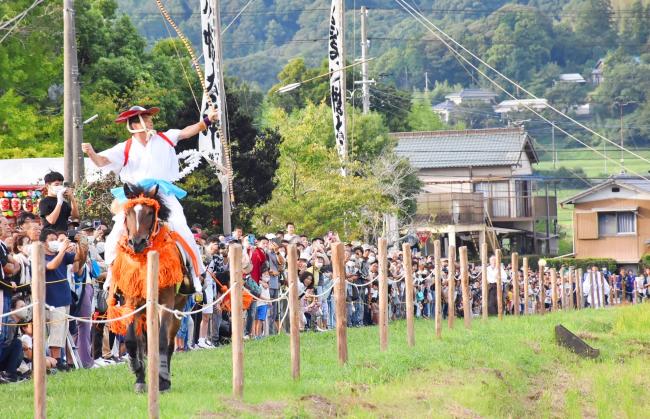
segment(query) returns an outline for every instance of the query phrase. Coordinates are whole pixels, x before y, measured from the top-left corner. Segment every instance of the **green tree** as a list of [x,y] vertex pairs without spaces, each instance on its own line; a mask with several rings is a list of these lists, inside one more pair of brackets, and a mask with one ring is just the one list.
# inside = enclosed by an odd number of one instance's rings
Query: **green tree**
[[340,174],[341,163],[332,145],[333,132],[330,109],[324,104],[318,105],[308,104],[305,108],[289,115],[283,109],[271,109],[267,120],[281,131],[282,139],[280,161],[280,166],[276,174],[277,185],[269,202],[255,210],[254,225],[257,231],[262,232],[273,231],[283,226],[289,220],[293,220],[306,235],[323,235],[329,231],[338,231],[342,237],[358,238],[363,236],[365,223],[376,215],[391,209],[388,199],[383,195],[378,181],[374,178],[355,174],[362,173],[364,168],[351,161],[347,166],[348,176],[343,178]]
[[616,32],[614,28],[614,12],[610,0],[581,0],[577,5],[574,11],[575,15],[575,21],[574,28],[579,41],[583,48],[591,48],[593,58],[599,58],[607,49],[613,45],[616,39]]
[[435,131],[444,129],[445,125],[437,114],[433,112],[432,107],[428,101],[415,101],[412,105],[406,121],[411,131]]

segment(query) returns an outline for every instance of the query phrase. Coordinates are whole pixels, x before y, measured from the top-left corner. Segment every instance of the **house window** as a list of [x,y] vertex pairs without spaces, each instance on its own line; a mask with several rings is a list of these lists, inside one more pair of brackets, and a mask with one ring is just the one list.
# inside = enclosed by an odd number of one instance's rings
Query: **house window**
[[599,236],[611,236],[619,234],[634,234],[636,231],[635,213],[630,211],[626,212],[598,212],[598,226]]

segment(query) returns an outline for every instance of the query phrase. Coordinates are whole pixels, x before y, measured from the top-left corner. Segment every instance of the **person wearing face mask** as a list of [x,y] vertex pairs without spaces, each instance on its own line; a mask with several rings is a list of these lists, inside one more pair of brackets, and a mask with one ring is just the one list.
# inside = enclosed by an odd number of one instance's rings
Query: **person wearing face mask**
[[42,221],[43,229],[49,228],[55,231],[67,231],[69,217],[78,218],[79,214],[77,203],[72,190],[63,185],[64,176],[57,172],[51,172],[45,175],[44,180],[48,194],[39,202],[39,210]]
[[13,249],[13,256],[20,271],[16,275],[14,281],[16,281],[17,286],[22,286],[20,290],[25,294],[29,292],[30,288],[25,286],[31,284],[31,263],[30,259],[31,241],[26,235],[22,235],[17,236],[14,242]]
[[57,360],[57,369],[68,372],[69,368],[61,358],[62,350],[65,346],[68,327],[68,322],[65,315],[69,313],[69,309],[72,302],[70,285],[67,279],[68,275],[68,266],[74,264],[76,256],[75,248],[67,238],[58,242],[56,233],[49,229],[44,229],[41,234],[40,240],[46,243],[45,250],[46,272],[46,304],[55,308],[47,311],[47,319],[50,323],[48,342],[51,356]]

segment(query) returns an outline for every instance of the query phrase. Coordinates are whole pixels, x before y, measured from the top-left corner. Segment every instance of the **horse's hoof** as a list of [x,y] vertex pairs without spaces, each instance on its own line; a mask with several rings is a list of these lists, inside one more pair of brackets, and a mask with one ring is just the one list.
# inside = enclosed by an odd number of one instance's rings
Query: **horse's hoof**
[[146,392],[146,384],[144,383],[136,383],[134,387],[134,390],[136,394],[141,394]]
[[171,388],[171,383],[167,381],[160,381],[159,384],[159,392],[161,393],[169,391]]

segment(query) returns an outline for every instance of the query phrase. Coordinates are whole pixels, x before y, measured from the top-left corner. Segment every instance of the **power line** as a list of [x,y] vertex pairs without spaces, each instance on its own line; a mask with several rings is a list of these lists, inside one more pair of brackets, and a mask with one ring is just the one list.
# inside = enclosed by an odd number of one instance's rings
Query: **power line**
[[[444,36],[464,51],[468,53],[482,64],[497,74],[517,88],[532,97],[537,98],[536,96],[500,72],[470,51],[430,21],[404,0],[396,0],[397,3],[419,23],[424,26],[433,34],[441,40],[449,50],[458,55],[480,74],[495,86],[513,99],[518,99],[490,77],[450,45],[438,35],[438,32]],[[624,148],[567,115],[561,112],[549,104],[549,108],[578,125],[592,133],[613,144],[618,148],[627,152],[647,162],[650,161],[631,151]],[[602,156],[606,159],[611,160],[625,170],[624,166],[619,162],[609,158],[602,153],[563,129],[558,127],[563,133],[597,154]],[[532,108],[525,104],[521,104],[527,109],[549,123],[552,122]],[[649,181],[646,177],[639,175],[641,177]],[[434,32],[433,27],[437,32]],[[630,170],[632,173],[636,173]]]

